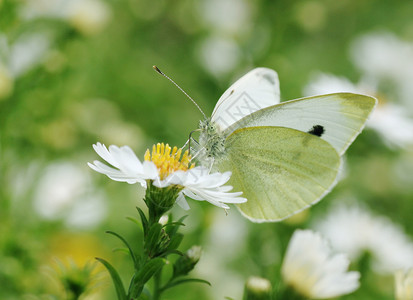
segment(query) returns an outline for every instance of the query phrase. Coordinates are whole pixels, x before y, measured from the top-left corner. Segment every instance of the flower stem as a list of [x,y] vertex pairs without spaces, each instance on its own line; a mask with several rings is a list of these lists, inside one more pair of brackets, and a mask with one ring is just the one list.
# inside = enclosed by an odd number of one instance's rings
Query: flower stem
[[158,300],[162,299],[160,297],[162,292],[161,285],[161,281],[162,269],[154,275],[154,284],[153,299],[151,300]]

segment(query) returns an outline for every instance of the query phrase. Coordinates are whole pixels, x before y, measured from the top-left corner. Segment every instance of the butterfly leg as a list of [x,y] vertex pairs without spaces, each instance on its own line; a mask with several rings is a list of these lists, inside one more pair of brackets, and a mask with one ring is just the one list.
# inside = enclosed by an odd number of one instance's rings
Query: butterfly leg
[[[199,144],[192,136],[193,133],[196,132],[200,131],[200,129],[195,129],[197,130],[194,130],[190,132],[188,140],[186,142],[182,148],[184,148],[188,143],[189,154],[191,154],[191,140],[196,146],[199,146]],[[198,152],[196,149],[195,152]],[[200,147],[196,147],[198,148]]]

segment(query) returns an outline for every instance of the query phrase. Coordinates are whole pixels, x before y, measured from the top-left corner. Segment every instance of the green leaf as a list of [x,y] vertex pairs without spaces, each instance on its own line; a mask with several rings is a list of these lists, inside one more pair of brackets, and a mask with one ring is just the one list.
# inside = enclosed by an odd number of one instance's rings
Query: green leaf
[[183,256],[184,254],[184,253],[178,250],[170,250],[163,252],[163,254],[161,255],[166,256],[170,254],[176,254],[180,256]]
[[164,229],[165,227],[176,226],[185,226],[185,224],[181,222],[175,221],[177,222],[166,223],[168,224],[163,225]]
[[139,297],[142,292],[144,286],[146,282],[158,272],[166,264],[166,259],[158,257],[150,260],[146,263],[144,265],[139,272],[135,274],[130,286],[128,298],[130,299]]
[[210,286],[211,286],[211,283],[207,281],[202,279],[193,278],[189,278],[187,279],[175,280],[170,282],[160,289],[163,291],[165,291],[165,290],[181,284],[192,282],[197,282],[206,284]]
[[178,233],[172,236],[169,244],[167,250],[174,250],[178,248],[184,237],[183,234]]
[[138,210],[141,220],[144,233],[145,237],[146,236],[148,229],[148,221],[143,211],[138,207],[135,208]]
[[142,223],[137,219],[132,217],[126,217],[126,219],[136,224],[142,229],[143,229]]
[[171,229],[167,228],[170,229],[167,231],[170,236],[172,236],[176,234],[179,228],[179,226],[185,226],[185,224],[183,222],[186,218],[188,215],[186,215],[182,217],[177,221],[169,224],[174,224],[175,222],[175,226],[171,227]]
[[148,234],[145,240],[145,243],[144,248],[145,248],[148,255],[148,256],[152,257],[157,251],[158,246],[160,242],[161,235],[162,229],[162,225],[158,223],[153,223],[149,229]]
[[126,254],[129,254],[129,250],[125,247],[118,247],[116,248],[115,248],[111,251],[116,252],[122,252]]
[[126,245],[128,249],[134,264],[135,270],[138,270],[139,268],[139,259],[133,251],[129,244],[123,237],[116,233],[112,231],[107,231],[105,232],[113,235],[117,237]]
[[126,293],[119,275],[115,268],[108,262],[105,260],[101,258],[95,258],[104,265],[108,271],[110,275],[115,286],[116,293],[118,298],[118,300],[128,300]]

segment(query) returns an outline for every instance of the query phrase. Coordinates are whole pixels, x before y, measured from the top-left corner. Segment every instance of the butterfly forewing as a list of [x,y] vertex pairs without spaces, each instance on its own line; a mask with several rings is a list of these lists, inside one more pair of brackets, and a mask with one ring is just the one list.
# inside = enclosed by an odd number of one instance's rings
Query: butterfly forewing
[[220,130],[224,130],[242,118],[256,111],[276,104],[280,102],[280,92],[278,76],[275,71],[267,68],[256,68],[246,74],[229,87],[220,98],[217,103],[212,114],[211,120],[219,126]]
[[318,135],[333,146],[341,156],[348,147],[362,130],[369,115],[372,111],[376,104],[376,99],[372,97],[363,95],[348,93],[336,93],[293,100],[274,105],[255,112],[247,116],[235,123],[225,131],[229,134],[240,128],[260,126],[278,126],[291,128],[306,132],[313,132],[315,127],[318,131]]
[[279,221],[319,201],[335,184],[341,160],[337,152],[330,144],[316,136],[293,129],[280,127],[251,127],[237,130],[227,138],[226,143],[228,157],[220,165],[220,171],[232,170],[230,182],[235,191],[242,191],[248,202],[237,206],[243,214],[254,222]]

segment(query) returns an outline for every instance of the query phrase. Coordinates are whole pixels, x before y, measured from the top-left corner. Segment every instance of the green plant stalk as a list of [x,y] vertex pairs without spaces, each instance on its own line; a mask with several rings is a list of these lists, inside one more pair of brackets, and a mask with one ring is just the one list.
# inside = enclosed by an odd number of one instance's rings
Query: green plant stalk
[[158,300],[162,299],[160,297],[162,292],[161,285],[162,269],[154,275],[154,282],[153,299],[151,300]]

